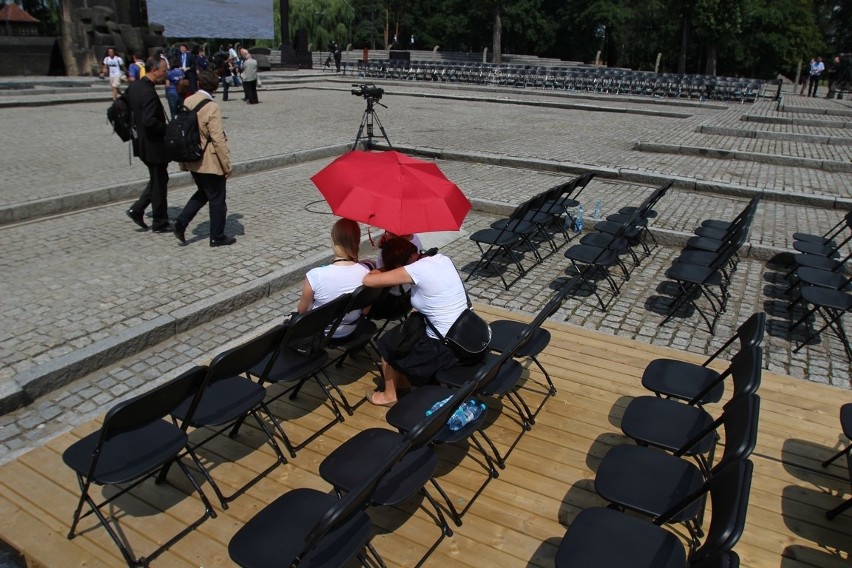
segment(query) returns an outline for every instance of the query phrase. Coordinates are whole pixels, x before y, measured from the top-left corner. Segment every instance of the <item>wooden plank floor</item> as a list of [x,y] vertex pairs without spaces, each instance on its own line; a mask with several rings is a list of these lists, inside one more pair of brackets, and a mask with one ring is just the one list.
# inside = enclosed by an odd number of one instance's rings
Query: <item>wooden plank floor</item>
[[[445,540],[426,564],[432,566],[551,566],[559,540],[580,509],[604,503],[593,491],[594,471],[610,446],[626,442],[617,429],[621,413],[632,396],[645,394],[638,381],[643,369],[653,357],[673,356],[701,362],[701,358],[564,324],[548,324],[554,338],[541,360],[551,373],[560,393],[548,401],[533,429],[522,438],[498,479],[492,481],[474,504],[453,537]],[[755,474],[745,534],[736,549],[745,566],[782,568],[849,566],[852,549],[852,511],[828,522],[823,512],[849,497],[850,486],[840,460],[826,472],[818,464],[842,444],[837,415],[839,405],[851,399],[850,393],[764,371],[759,442],[753,458]],[[23,553],[32,566],[122,566],[117,548],[90,516],[82,522],[82,534],[70,542],[65,537],[78,494],[76,479],[61,460],[61,452],[74,441],[99,427],[92,421],[0,468],[0,538]],[[383,409],[365,405],[303,450],[288,465],[277,468],[223,511],[215,504],[219,517],[208,520],[153,562],[155,566],[231,566],[226,546],[233,533],[262,507],[287,490],[298,487],[331,488],[317,475],[318,465],[327,453],[363,428],[385,426]],[[117,501],[112,511],[136,554],[146,554],[200,514],[202,505],[172,471],[177,487],[147,483]],[[414,503],[406,507],[370,511],[376,531],[375,545],[389,566],[413,566],[439,532],[429,516]],[[215,478],[226,488],[235,488],[274,461],[258,430],[247,423],[236,440],[219,437],[204,454]],[[439,480],[461,507],[486,475],[477,461],[457,448],[442,447]],[[332,415],[312,390],[307,388],[296,407],[285,401],[272,406],[291,438],[300,442]],[[373,383],[374,376],[360,360],[341,369],[337,376],[350,400],[358,400]],[[509,411],[496,417],[488,431],[503,452],[519,430]],[[513,314],[479,306],[487,318],[514,318]],[[542,378],[537,369],[530,368],[531,379]],[[527,394],[532,403],[541,399],[536,393]]]

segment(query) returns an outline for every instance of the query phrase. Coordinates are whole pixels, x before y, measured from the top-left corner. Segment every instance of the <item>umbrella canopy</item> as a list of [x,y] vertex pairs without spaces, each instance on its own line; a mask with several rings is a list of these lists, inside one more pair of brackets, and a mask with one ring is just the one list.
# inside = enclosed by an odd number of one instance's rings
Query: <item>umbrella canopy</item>
[[311,178],[330,206],[334,214],[383,229],[399,235],[425,232],[458,230],[471,205],[460,189],[443,174],[436,164],[416,159],[394,151],[379,152],[351,151],[337,159]]

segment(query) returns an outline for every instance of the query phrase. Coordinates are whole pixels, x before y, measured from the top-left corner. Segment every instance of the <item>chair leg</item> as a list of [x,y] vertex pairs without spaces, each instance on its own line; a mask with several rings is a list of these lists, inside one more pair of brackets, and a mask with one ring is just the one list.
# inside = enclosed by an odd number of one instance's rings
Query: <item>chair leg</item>
[[852,507],[852,497],[837,507],[831,510],[826,512],[827,519],[832,520],[837,516],[845,511],[851,507]]
[[844,449],[843,449],[827,460],[821,463],[822,467],[826,467],[839,458],[852,452],[852,444],[850,444]]

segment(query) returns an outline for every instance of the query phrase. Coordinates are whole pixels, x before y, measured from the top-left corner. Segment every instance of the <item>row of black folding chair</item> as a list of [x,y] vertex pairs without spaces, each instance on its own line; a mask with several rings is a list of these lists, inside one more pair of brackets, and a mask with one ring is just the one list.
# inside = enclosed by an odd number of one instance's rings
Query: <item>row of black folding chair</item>
[[852,361],[852,348],[843,325],[843,316],[852,311],[852,279],[848,267],[852,252],[848,252],[844,258],[840,259],[852,241],[852,212],[848,212],[841,221],[822,235],[794,233],[793,248],[801,254],[794,255],[792,268],[787,277],[792,282],[787,292],[791,295],[790,310],[800,304],[803,309],[803,315],[789,326],[791,332],[818,314],[823,319],[824,325],[818,329],[810,332],[793,351],[798,351],[825,330],[831,328],[842,344],[848,358]]
[[[618,445],[608,452],[597,469],[595,488],[600,495],[611,503],[610,509],[629,510],[658,524],[677,522],[684,523],[691,535],[689,563],[680,547],[663,551],[658,547],[665,542],[678,542],[669,535],[636,521],[628,521],[611,513],[582,513],[571,526],[557,556],[557,566],[599,565],[604,566],[686,566],[701,565],[716,554],[716,561],[725,560],[742,531],[743,517],[733,539],[720,546],[719,535],[736,528],[729,517],[719,525],[719,504],[726,508],[749,498],[747,490],[733,501],[728,495],[723,503],[712,487],[728,484],[734,470],[742,471],[756,444],[760,400],[756,395],[762,372],[762,343],[765,314],[754,315],[738,329],[737,333],[701,366],[674,360],[656,360],[649,365],[643,376],[643,385],[650,382],[658,397],[635,397],[623,412],[621,430],[639,445]],[[627,551],[608,552],[597,530],[604,530],[604,521],[619,527],[619,536],[632,542]],[[718,402],[722,397],[724,378],[732,375],[733,391],[720,416],[714,419],[701,405],[706,402]],[[725,373],[710,370],[707,366],[739,339],[740,348]],[[705,494],[710,491],[714,509],[709,533],[701,546]],[[714,464],[714,452],[720,425],[725,428],[725,450],[719,462]],[[696,458],[697,466],[683,460],[683,456]],[[675,397],[660,399],[660,394]]]
[[[690,238],[681,253],[666,272],[666,277],[677,283],[678,291],[672,301],[668,314],[661,325],[663,325],[673,318],[681,307],[688,304],[700,315],[707,325],[711,334],[715,332],[715,326],[720,316],[726,310],[731,280],[738,264],[738,252],[747,241],[750,228],[761,197],[757,194],[733,221],[705,220],[695,231],[695,236]],[[702,296],[706,301],[704,308],[697,300]]]
[[[839,418],[841,429],[847,441],[846,445],[831,457],[820,464],[825,468],[838,459],[842,457],[846,457],[846,466],[847,472],[850,482],[852,482],[852,443],[847,442],[852,439],[852,403],[846,403],[840,406]],[[830,520],[852,507],[852,497],[849,497],[838,506],[826,512],[826,517]]]
[[[630,253],[637,265],[640,260],[631,247],[633,242],[638,243],[642,224],[647,223],[646,217],[653,207],[672,185],[671,181],[654,190],[637,208],[627,215],[619,214],[613,217],[622,221],[608,221],[596,224],[595,229],[600,227],[600,231],[591,233],[581,238],[580,243],[569,248],[564,255],[571,263],[576,279],[572,285],[572,292],[577,294],[584,290],[591,290],[597,299],[602,311],[606,311],[609,305],[620,294],[620,287],[610,270],[616,266],[620,267],[625,281],[629,280],[630,276],[629,270],[620,257],[624,254]],[[605,302],[595,281],[602,277],[610,287],[609,301]]]
[[[565,216],[568,208],[577,203],[576,198],[595,174],[586,174],[538,194],[518,205],[509,217],[493,222],[489,228],[476,231],[468,237],[477,245],[481,256],[469,273],[465,281],[469,280],[480,268],[487,268],[497,273],[507,291],[518,280],[527,274],[530,268],[525,267],[521,260],[522,256],[527,252],[531,253],[536,264],[543,262],[543,257],[538,250],[536,239],[541,239],[548,243],[554,252],[560,247],[555,241],[553,231],[558,231],[567,241],[572,237],[567,233]],[[508,267],[500,266],[500,257],[515,265],[517,275],[509,282],[504,275]]]

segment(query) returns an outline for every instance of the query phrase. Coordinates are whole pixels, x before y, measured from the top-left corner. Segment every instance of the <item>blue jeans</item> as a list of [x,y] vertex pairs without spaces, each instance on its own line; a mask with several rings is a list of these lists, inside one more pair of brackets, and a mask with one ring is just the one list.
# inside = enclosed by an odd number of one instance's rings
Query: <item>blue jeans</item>
[[170,111],[172,119],[176,116],[177,110],[181,103],[181,96],[176,92],[167,91],[166,96]]

